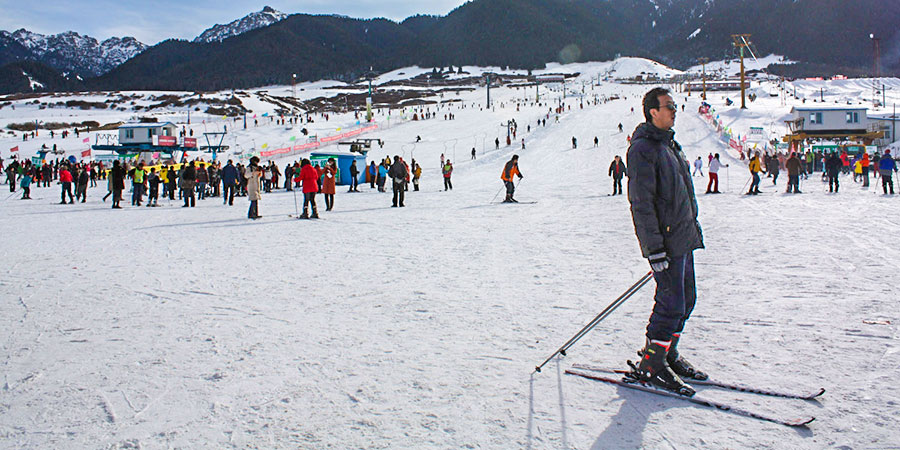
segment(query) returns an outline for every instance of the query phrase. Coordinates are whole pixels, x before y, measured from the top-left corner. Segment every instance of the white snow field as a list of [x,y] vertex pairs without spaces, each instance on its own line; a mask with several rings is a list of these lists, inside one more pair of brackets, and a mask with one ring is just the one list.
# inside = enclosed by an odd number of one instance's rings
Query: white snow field
[[[900,355],[897,273],[900,198],[880,194],[880,180],[867,189],[845,177],[839,195],[826,194],[818,174],[802,182],[800,195],[784,194],[786,178],[762,180],[763,196],[743,196],[748,170],[697,114],[698,95],[690,96],[676,118],[676,135],[691,160],[717,151],[731,168],[721,173],[721,195],[704,195],[707,177],[694,177],[707,249],[695,251],[698,301],[680,346],[684,355],[715,378],[783,390],[828,390],[818,401],[791,400],[699,387],[697,395],[784,418],[816,416],[807,429],[796,429],[563,374],[575,362],[622,368],[641,346],[655,287],[652,281],[560,358],[535,375],[534,368],[650,269],[638,249],[626,196],[612,196],[607,170],[614,155],[626,155],[626,137],[641,120],[640,96],[652,86],[606,83],[586,90],[586,96],[620,94],[626,98],[595,106],[567,99],[568,111],[536,128],[548,106],[515,108],[514,99],[533,95],[533,89],[492,88],[495,111],[480,111],[484,89],[461,94],[468,108],[443,106],[437,119],[397,124],[368,135],[387,141],[369,159],[397,154],[415,158],[424,168],[421,192],[407,192],[406,208],[390,208],[390,196],[362,186],[356,195],[338,187],[335,210],[316,221],[296,221],[294,195],[280,190],[262,196],[259,221],[246,220],[246,197],[227,208],[218,197],[200,201],[193,210],[162,199],[160,208],[125,207],[116,212],[100,199],[106,186],[89,189],[87,204],[58,205],[59,187],[33,188],[31,202],[0,196],[0,225],[6,262],[0,270],[0,448],[523,449],[756,449],[900,449],[898,371]],[[745,111],[724,107],[717,93],[710,99],[735,131],[784,119],[795,99],[760,98]],[[537,204],[497,205],[501,167],[516,152],[524,176],[515,197]],[[237,141],[282,139],[283,126],[235,131]],[[454,161],[453,190],[444,193],[438,167],[441,152]],[[505,139],[505,122],[514,117],[519,124],[518,140],[495,151],[493,138]],[[0,108],[0,121],[29,121],[22,109]],[[352,115],[336,115],[328,124],[352,123]],[[19,142],[2,138],[3,158]],[[560,94],[541,89],[552,106]]]

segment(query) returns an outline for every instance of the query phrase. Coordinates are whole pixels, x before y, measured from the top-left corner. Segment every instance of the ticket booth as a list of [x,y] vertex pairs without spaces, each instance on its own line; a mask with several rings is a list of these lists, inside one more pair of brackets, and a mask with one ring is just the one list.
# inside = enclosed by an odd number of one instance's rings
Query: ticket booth
[[358,153],[334,151],[335,152],[315,152],[311,153],[309,158],[312,165],[317,167],[324,166],[329,158],[333,158],[336,160],[338,169],[336,176],[336,185],[351,185],[350,171],[350,167],[353,161],[356,161],[356,166],[359,171],[357,178],[360,184],[365,183],[366,157]]

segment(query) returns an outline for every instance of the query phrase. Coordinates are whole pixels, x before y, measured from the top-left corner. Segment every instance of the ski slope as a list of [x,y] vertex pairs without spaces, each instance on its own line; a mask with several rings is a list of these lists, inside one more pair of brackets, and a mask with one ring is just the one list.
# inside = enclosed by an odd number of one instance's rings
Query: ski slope
[[[894,387],[900,365],[896,278],[900,251],[891,239],[900,231],[899,200],[843,178],[840,195],[828,195],[817,175],[801,182],[802,195],[783,195],[786,180],[762,179],[763,196],[741,196],[750,174],[696,113],[700,99],[677,94],[676,136],[691,160],[717,151],[731,167],[720,174],[722,195],[705,197],[706,177],[695,177],[706,249],[695,252],[699,302],[684,334],[681,350],[694,364],[718,378],[782,390],[828,389],[818,403],[698,388],[702,396],[783,417],[816,415],[809,429],[793,429],[562,374],[573,362],[620,367],[640,348],[653,297],[652,282],[568,352],[536,375],[533,369],[649,269],[637,246],[626,196],[612,196],[607,170],[614,155],[626,155],[626,136],[641,121],[640,96],[650,87],[604,83],[585,95],[621,95],[623,99],[581,109],[568,93],[567,110],[538,127],[549,105],[515,107],[515,99],[533,98],[533,90],[492,89],[495,109],[483,110],[483,90],[460,94],[467,107],[445,106],[433,120],[398,123],[372,134],[387,143],[369,153],[370,161],[396,154],[415,158],[424,168],[421,192],[407,192],[406,209],[390,208],[391,197],[363,186],[357,195],[338,190],[335,209],[316,221],[294,220],[295,196],[280,190],[262,196],[259,221],[246,220],[246,198],[227,208],[215,197],[187,209],[163,199],[160,208],[132,208],[114,211],[100,199],[106,186],[89,189],[87,204],[58,205],[59,187],[32,189],[32,202],[0,197],[0,225],[8,261],[0,271],[0,349],[3,377],[0,393],[0,448],[225,448],[382,449],[877,448],[900,447],[896,423],[900,394]],[[746,111],[722,107],[716,93],[714,103],[735,130],[778,119],[790,109],[778,99],[759,99]],[[512,154],[519,154],[523,175],[515,196],[537,204],[491,205],[502,186],[499,171]],[[284,140],[283,126],[233,130],[239,140]],[[439,168],[440,153],[454,161],[453,190],[444,193]],[[494,149],[493,138],[505,141],[507,119],[520,123],[514,145]],[[352,115],[335,115],[321,130],[354,123]],[[558,105],[560,92],[542,91],[550,106]]]

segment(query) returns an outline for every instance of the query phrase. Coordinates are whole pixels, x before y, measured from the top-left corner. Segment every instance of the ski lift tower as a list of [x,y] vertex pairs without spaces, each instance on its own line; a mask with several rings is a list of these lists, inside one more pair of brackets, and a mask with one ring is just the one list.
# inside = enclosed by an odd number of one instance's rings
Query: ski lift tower
[[707,100],[706,89],[706,79],[705,66],[706,64],[709,60],[709,58],[703,57],[704,58],[699,58],[698,61],[701,62],[702,66],[702,83],[703,89],[702,96],[702,100],[706,101]]
[[367,73],[365,78],[368,82],[368,96],[366,100],[366,122],[371,122],[373,119],[372,107],[373,103],[373,93],[372,82],[375,77],[372,66]]
[[[229,148],[223,145],[224,138],[226,134],[225,132],[204,132],[204,136],[207,142],[206,150],[212,153],[212,160],[216,162],[217,153],[223,152]],[[218,145],[213,145],[213,144],[218,136]]]
[[490,94],[491,78],[495,76],[496,75],[492,72],[484,72],[484,76],[486,81],[487,95],[487,100],[486,109],[490,109],[491,105]]
[[734,42],[734,46],[740,49],[740,72],[741,94],[741,109],[746,109],[745,98],[745,81],[744,58],[744,49],[750,46],[749,38],[751,34],[733,34],[732,37]]

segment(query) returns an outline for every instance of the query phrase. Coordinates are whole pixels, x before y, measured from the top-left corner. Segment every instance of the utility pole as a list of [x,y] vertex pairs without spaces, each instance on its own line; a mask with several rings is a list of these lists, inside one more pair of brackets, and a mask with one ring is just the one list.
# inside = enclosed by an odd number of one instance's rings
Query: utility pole
[[874,48],[873,51],[873,76],[877,78],[880,77],[880,38],[875,38],[874,34],[870,34],[870,39],[872,39]]
[[706,82],[705,69],[705,65],[709,60],[709,58],[703,57],[698,60],[702,65],[702,88],[703,86],[702,98],[705,102],[707,100],[706,91]]
[[745,82],[744,59],[744,48],[749,46],[750,44],[749,40],[750,34],[733,34],[732,37],[734,42],[734,46],[740,48],[740,73],[741,95],[741,109],[746,109],[745,98]]
[[487,100],[486,109],[490,109],[491,105],[490,94],[491,76],[494,73],[490,72],[483,73],[485,74],[486,80],[487,96]]
[[372,106],[373,102],[373,94],[372,85],[373,75],[372,68],[370,65],[370,70],[367,75],[368,85],[368,93],[366,109],[367,109],[366,118],[366,122],[371,122],[373,118]]

